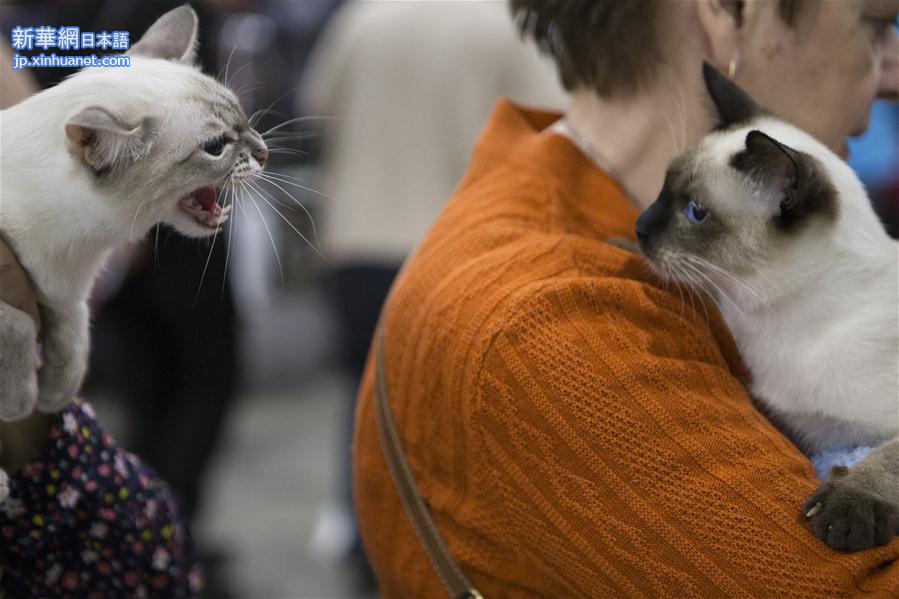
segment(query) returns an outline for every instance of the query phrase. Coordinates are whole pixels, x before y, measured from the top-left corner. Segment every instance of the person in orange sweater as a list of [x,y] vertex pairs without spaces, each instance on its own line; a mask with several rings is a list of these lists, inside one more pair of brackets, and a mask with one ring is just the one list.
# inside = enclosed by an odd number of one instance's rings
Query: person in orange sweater
[[[466,177],[393,286],[360,391],[354,442],[354,493],[363,541],[385,597],[440,597],[460,587],[446,578],[464,578],[485,597],[899,597],[899,542],[853,554],[837,553],[814,537],[800,508],[819,483],[807,458],[753,407],[745,387],[747,375],[728,332],[712,308],[653,277],[641,259],[608,242],[633,239],[636,216],[656,198],[669,160],[713,126],[715,119],[701,82],[701,61],[716,65],[775,112],[844,153],[846,137],[863,131],[873,99],[899,95],[899,43],[894,26],[899,2],[858,0],[840,2],[778,1],[511,0],[512,12],[523,31],[553,55],[572,100],[564,116],[499,103],[476,148]],[[404,507],[390,472],[378,426],[384,427],[382,396],[411,474],[457,568],[432,569],[433,546],[426,551]]]

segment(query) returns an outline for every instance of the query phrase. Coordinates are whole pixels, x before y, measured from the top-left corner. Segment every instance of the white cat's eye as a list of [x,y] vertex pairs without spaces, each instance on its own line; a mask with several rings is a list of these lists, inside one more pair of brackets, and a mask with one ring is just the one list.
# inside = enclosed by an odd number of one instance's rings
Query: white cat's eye
[[207,153],[213,156],[220,156],[224,150],[227,140],[222,136],[206,142],[203,147],[203,150]]
[[708,209],[692,199],[687,204],[686,214],[688,221],[692,224],[697,224],[706,218],[708,214]]

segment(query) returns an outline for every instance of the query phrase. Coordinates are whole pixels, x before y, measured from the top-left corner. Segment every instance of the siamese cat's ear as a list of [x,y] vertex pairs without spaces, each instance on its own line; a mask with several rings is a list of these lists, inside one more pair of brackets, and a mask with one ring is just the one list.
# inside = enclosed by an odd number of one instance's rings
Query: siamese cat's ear
[[758,130],[752,130],[747,135],[745,143],[747,149],[735,155],[732,161],[732,166],[747,173],[753,178],[764,185],[772,193],[786,197],[794,195],[790,192],[797,190],[800,184],[801,164],[802,159],[800,154],[788,146],[779,142],[766,134]]
[[834,220],[839,212],[838,193],[827,173],[811,155],[796,150],[778,141],[758,130],[751,130],[746,137],[746,147],[731,158],[731,166],[747,175],[762,186],[776,210],[774,214],[776,226],[785,231],[795,230],[798,225],[815,215]]
[[127,54],[175,61],[193,65],[196,61],[198,29],[198,18],[193,8],[186,4],[162,15],[146,32],[137,43],[133,45]]
[[78,160],[97,174],[124,167],[146,156],[155,139],[155,119],[145,118],[138,126],[129,126],[104,108],[93,106],[84,109],[69,119],[65,126],[65,130],[71,149]]
[[726,127],[736,124],[747,123],[756,117],[766,114],[765,110],[754,101],[746,92],[708,62],[703,62],[703,76],[707,90],[714,103],[720,118],[720,127]]

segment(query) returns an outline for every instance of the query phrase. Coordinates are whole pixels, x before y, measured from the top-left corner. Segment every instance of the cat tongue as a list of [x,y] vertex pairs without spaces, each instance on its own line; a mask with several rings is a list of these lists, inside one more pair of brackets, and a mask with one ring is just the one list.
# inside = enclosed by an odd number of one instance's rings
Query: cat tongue
[[209,212],[213,212],[216,204],[216,190],[212,187],[206,187],[198,190],[193,194],[202,208]]

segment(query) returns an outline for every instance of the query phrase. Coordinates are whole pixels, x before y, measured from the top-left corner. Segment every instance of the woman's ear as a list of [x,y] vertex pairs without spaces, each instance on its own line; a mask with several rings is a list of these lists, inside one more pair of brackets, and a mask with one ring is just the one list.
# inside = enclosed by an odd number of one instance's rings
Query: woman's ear
[[705,33],[708,55],[707,60],[723,72],[727,72],[730,61],[736,58],[738,33],[743,23],[746,4],[743,0],[694,0],[698,21]]

